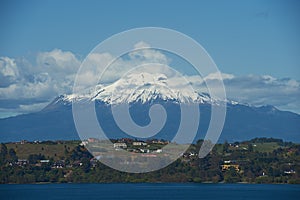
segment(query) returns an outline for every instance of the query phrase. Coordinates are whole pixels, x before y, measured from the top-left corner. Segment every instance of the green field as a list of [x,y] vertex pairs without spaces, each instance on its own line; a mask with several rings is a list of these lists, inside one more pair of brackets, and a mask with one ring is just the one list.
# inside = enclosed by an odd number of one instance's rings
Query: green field
[[254,151],[263,152],[272,152],[274,150],[279,148],[280,147],[278,143],[274,142],[269,142],[267,143],[253,143],[252,146],[253,144],[253,149]]
[[[250,143],[253,147],[253,151],[261,152],[264,153],[264,152],[268,153],[273,151],[281,147],[277,142],[256,142],[254,143]],[[228,147],[229,150],[234,151],[238,150],[241,151],[247,151],[248,149],[248,143],[241,143],[237,145],[239,146],[233,145]],[[216,144],[214,147],[217,153],[222,154],[223,150],[223,144]]]
[[[13,148],[16,152],[18,158],[23,159],[27,159],[30,154],[40,154],[45,155],[46,158],[54,158],[54,160],[58,160],[63,158],[67,156],[66,153],[70,152],[81,142],[77,141],[63,141],[65,142],[55,144],[41,143],[36,144],[34,143],[27,143],[23,144],[17,143],[8,143],[7,145],[8,149]],[[278,143],[274,142],[268,142],[262,143],[258,142],[256,143],[251,143],[253,146],[253,150],[259,152],[271,152],[274,150],[279,148],[280,146]],[[239,147],[229,147],[230,150],[246,150],[249,146],[245,144],[239,144]],[[220,154],[222,154],[223,144],[216,144],[214,148]],[[161,148],[163,146],[158,144],[157,148]]]
[[62,157],[66,157],[66,153],[71,151],[80,143],[77,141],[69,141],[62,143],[56,144],[38,143],[40,144],[28,143],[23,144],[17,143],[18,144],[12,143],[6,144],[8,149],[12,148],[13,149],[15,150],[17,155],[19,159],[27,159],[30,154],[40,154],[45,155],[46,158],[54,158],[54,160],[58,160],[62,158]]

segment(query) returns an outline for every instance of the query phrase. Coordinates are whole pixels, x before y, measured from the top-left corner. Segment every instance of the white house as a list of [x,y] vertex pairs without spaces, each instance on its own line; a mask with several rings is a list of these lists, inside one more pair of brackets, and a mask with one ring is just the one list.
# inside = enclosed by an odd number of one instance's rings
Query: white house
[[127,144],[125,143],[114,143],[114,148],[117,148],[115,149],[120,148],[127,148]]
[[134,146],[145,146],[148,144],[144,142],[140,142],[136,141],[131,144]]
[[157,149],[156,152],[158,153],[162,153],[162,149]]

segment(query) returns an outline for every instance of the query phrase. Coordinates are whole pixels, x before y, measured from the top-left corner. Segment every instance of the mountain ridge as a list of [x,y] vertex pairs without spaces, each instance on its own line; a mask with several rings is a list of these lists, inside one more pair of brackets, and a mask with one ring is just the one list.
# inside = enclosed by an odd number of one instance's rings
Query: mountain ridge
[[199,105],[200,115],[199,127],[196,136],[194,140],[203,139],[206,133],[210,119],[212,106],[226,106],[227,115],[225,121],[224,127],[219,141],[224,141],[245,140],[257,137],[268,137],[279,138],[290,141],[300,142],[300,115],[287,111],[282,111],[270,105],[257,107],[233,101],[223,100],[211,97],[207,94],[198,92],[194,90],[184,83],[179,83],[160,74],[152,75],[146,73],[142,73],[139,80],[135,75],[127,77],[109,85],[97,85],[94,89],[84,90],[81,94],[61,95],[57,97],[49,104],[45,108],[38,112],[12,117],[4,119],[0,119],[0,142],[18,141],[23,139],[30,140],[62,140],[79,139],[73,119],[72,108],[72,103],[91,103],[95,104],[98,120],[105,133],[111,134],[107,137],[114,138],[131,137],[119,128],[114,120],[111,107],[116,104],[130,104],[130,113],[132,118],[138,125],[145,126],[150,123],[149,110],[153,104],[160,104],[165,108],[168,117],[165,125],[160,132],[156,135],[157,139],[162,139],[171,140],[177,131],[180,120],[180,104],[188,105],[192,103]]

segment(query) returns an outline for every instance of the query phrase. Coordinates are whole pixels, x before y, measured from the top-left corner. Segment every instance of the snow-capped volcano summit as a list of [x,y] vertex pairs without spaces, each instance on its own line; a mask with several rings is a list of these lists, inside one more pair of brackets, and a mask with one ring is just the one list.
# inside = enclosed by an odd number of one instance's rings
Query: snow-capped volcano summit
[[212,99],[208,94],[199,92],[194,89],[186,79],[182,78],[169,78],[163,74],[152,74],[144,72],[137,74],[130,74],[122,78],[111,84],[105,85],[98,85],[90,89],[85,91],[80,94],[64,95],[62,98],[64,101],[71,102],[83,100],[88,100],[92,101],[97,100],[107,103],[112,104],[126,103],[141,102],[143,103],[159,99],[167,101],[172,101],[180,103],[210,103],[217,102],[217,100]]
[[[210,124],[212,105],[219,106],[226,105],[226,121],[219,141],[231,141],[244,140],[259,137],[266,137],[281,138],[290,141],[300,141],[299,131],[300,129],[300,115],[294,113],[278,110],[271,106],[256,107],[231,101],[218,100],[191,87],[191,84],[183,78],[174,77],[170,78],[165,75],[157,73],[144,73],[130,74],[111,84],[99,85],[83,91],[69,95],[63,95],[59,96],[42,110],[38,112],[4,119],[0,119],[0,142],[27,140],[74,140],[79,139],[78,135],[74,122],[72,110],[74,103],[79,103],[79,106],[85,109],[85,103],[95,102],[95,107],[97,118],[102,129],[107,133],[109,138],[122,138],[130,136],[123,132],[116,123],[112,110],[112,104],[117,104],[130,103],[130,107],[129,111],[133,121],[138,125],[145,126],[150,123],[149,113],[150,107],[154,104],[158,103],[164,107],[167,115],[167,120],[165,125],[155,137],[160,139],[171,140],[179,127],[181,115],[181,103],[186,107],[194,107],[194,103],[199,104],[200,117],[199,126],[195,140],[203,139]],[[85,126],[86,132],[89,132],[89,126]],[[34,126],[28,126],[28,124],[34,124]],[[194,120],[193,116],[189,120]]]

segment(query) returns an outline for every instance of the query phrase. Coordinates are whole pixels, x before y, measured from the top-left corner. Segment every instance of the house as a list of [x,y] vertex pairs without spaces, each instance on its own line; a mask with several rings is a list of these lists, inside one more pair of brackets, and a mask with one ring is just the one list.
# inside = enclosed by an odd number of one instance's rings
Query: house
[[139,148],[140,152],[145,153],[150,153],[150,150],[148,149],[140,149]]
[[86,146],[88,143],[89,142],[85,140],[83,141],[78,145],[82,146]]
[[97,158],[91,158],[90,161],[90,163],[92,167],[96,167],[98,160]]
[[184,159],[185,158],[189,158],[188,159],[196,156],[197,154],[194,152],[186,152],[182,155]]
[[83,163],[78,160],[77,160],[73,162],[73,166],[78,167],[83,165]]
[[288,175],[297,173],[293,170],[287,170],[289,171],[284,171],[284,174]]
[[51,161],[49,160],[40,160],[40,163],[49,163]]
[[154,152],[158,153],[162,153],[163,150],[162,149],[158,149]]
[[132,143],[133,139],[129,138],[122,138],[118,140],[118,142],[127,143]]
[[156,144],[169,144],[169,141],[161,140],[153,139],[151,142],[151,143]]
[[222,171],[225,171],[231,169],[229,168],[234,168],[237,172],[240,171],[239,166],[238,164],[223,164],[225,165],[221,165]]
[[64,168],[65,166],[65,161],[64,160],[61,160],[54,162],[52,166],[52,168]]
[[127,144],[125,143],[121,143],[117,142],[119,143],[114,143],[114,148],[116,149],[123,148],[127,148]]
[[25,144],[29,142],[27,140],[23,140],[19,143],[21,144]]
[[237,172],[240,171],[240,167],[236,160],[225,160],[223,165],[221,165],[222,171],[225,171],[231,169],[229,168],[234,168]]
[[28,164],[28,161],[25,159],[17,159],[19,160],[15,163],[19,166],[24,166]]
[[134,146],[147,146],[147,143],[138,141],[136,141],[131,144]]
[[194,152],[189,152],[189,156],[192,157],[196,156],[196,153]]
[[88,142],[91,143],[99,142],[99,140],[95,138],[88,138]]

